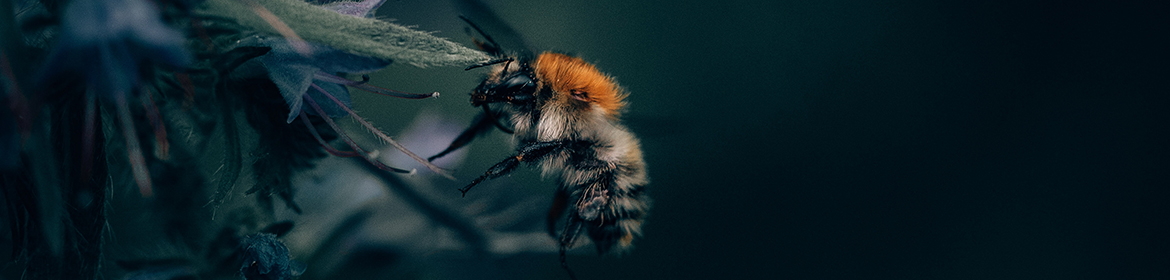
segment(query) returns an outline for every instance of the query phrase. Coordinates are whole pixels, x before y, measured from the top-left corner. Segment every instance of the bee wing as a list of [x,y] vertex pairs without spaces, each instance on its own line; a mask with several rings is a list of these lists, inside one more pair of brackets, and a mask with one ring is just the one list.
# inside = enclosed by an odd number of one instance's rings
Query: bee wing
[[488,7],[485,3],[475,0],[453,0],[453,3],[459,13],[478,31],[485,37],[489,44],[494,44],[498,51],[484,50],[493,55],[499,55],[503,53],[512,53],[524,60],[529,60],[534,58],[534,50],[520,34]]

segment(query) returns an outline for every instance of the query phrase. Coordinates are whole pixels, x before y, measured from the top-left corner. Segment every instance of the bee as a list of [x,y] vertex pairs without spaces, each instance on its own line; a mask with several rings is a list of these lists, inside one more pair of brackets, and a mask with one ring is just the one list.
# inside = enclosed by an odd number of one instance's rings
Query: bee
[[[565,250],[571,248],[582,232],[594,243],[599,254],[621,254],[630,250],[634,239],[641,236],[641,227],[651,205],[644,188],[649,182],[638,138],[620,122],[620,115],[625,110],[627,93],[614,79],[581,58],[557,52],[548,52],[532,55],[524,49],[514,53],[506,53],[495,40],[469,19],[460,17],[485,38],[486,42],[475,40],[475,44],[496,59],[466,68],[488,67],[489,75],[471,92],[471,105],[483,108],[483,112],[473,122],[448,148],[430,159],[437,158],[465,145],[478,135],[482,135],[495,127],[512,134],[517,144],[515,154],[494,165],[460,191],[465,195],[476,185],[486,180],[509,174],[522,163],[540,166],[544,178],[555,178],[558,185],[547,219],[549,235],[558,240],[563,264]],[[557,224],[563,224],[561,231],[557,232]]]

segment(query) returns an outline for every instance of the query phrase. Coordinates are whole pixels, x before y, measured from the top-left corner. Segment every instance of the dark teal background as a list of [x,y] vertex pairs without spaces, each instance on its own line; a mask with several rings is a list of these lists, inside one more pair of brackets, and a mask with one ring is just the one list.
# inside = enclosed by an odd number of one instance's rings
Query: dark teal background
[[[538,48],[576,53],[617,78],[630,92],[627,123],[641,138],[651,172],[655,207],[634,253],[623,257],[572,256],[570,261],[582,279],[1101,279],[1170,279],[1170,192],[1167,188],[1167,133],[1166,10],[1153,5],[1066,2],[972,1],[939,4],[932,1],[556,1],[498,1],[488,4]],[[420,110],[438,111],[469,120],[474,113],[465,96],[484,73],[453,68],[421,70],[397,64],[374,79],[382,86],[417,92],[437,90],[445,94],[437,100],[407,101],[354,94],[360,110],[388,131],[398,131]],[[444,3],[387,2],[379,14],[469,45],[461,23]],[[497,133],[474,145],[466,169],[485,168],[510,152],[506,136]],[[554,257],[531,265],[541,279],[564,279]],[[467,179],[476,172],[456,174]]]

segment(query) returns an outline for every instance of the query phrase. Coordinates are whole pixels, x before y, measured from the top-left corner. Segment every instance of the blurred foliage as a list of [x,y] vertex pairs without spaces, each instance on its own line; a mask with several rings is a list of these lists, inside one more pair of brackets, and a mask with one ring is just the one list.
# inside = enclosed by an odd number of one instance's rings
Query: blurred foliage
[[[96,0],[44,1],[0,0],[0,138],[0,179],[3,201],[0,245],[6,264],[0,278],[55,279],[240,279],[290,279],[306,270],[278,237],[295,226],[275,221],[284,207],[274,207],[272,198],[280,198],[291,212],[302,213],[296,199],[298,177],[328,155],[324,147],[341,138],[354,150],[340,153],[360,156],[375,164],[381,159],[364,151],[328,119],[350,112],[346,85],[379,92],[360,81],[341,81],[349,74],[376,71],[394,62],[418,67],[470,65],[488,59],[484,54],[426,33],[368,17],[382,1],[311,4],[295,0]],[[459,225],[467,238],[481,238],[461,219],[421,197],[413,202],[426,207],[428,215],[447,217],[441,224]],[[347,97],[330,105],[329,116],[299,111],[300,98],[313,95],[319,100]],[[294,88],[284,78],[297,76]],[[318,52],[302,52],[307,45]]]

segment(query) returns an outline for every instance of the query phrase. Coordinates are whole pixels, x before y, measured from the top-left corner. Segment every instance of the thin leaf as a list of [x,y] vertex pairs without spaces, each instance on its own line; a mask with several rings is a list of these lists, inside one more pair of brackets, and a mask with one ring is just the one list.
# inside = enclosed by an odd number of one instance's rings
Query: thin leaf
[[[447,66],[464,66],[488,60],[488,56],[483,53],[426,33],[379,20],[345,15],[301,1],[293,0],[255,0],[280,19],[301,38],[306,41],[330,46],[348,52],[412,65],[418,67]],[[256,14],[246,4],[236,0],[209,0],[197,10],[198,14],[231,18],[252,29],[271,34],[280,34],[272,25]]]

